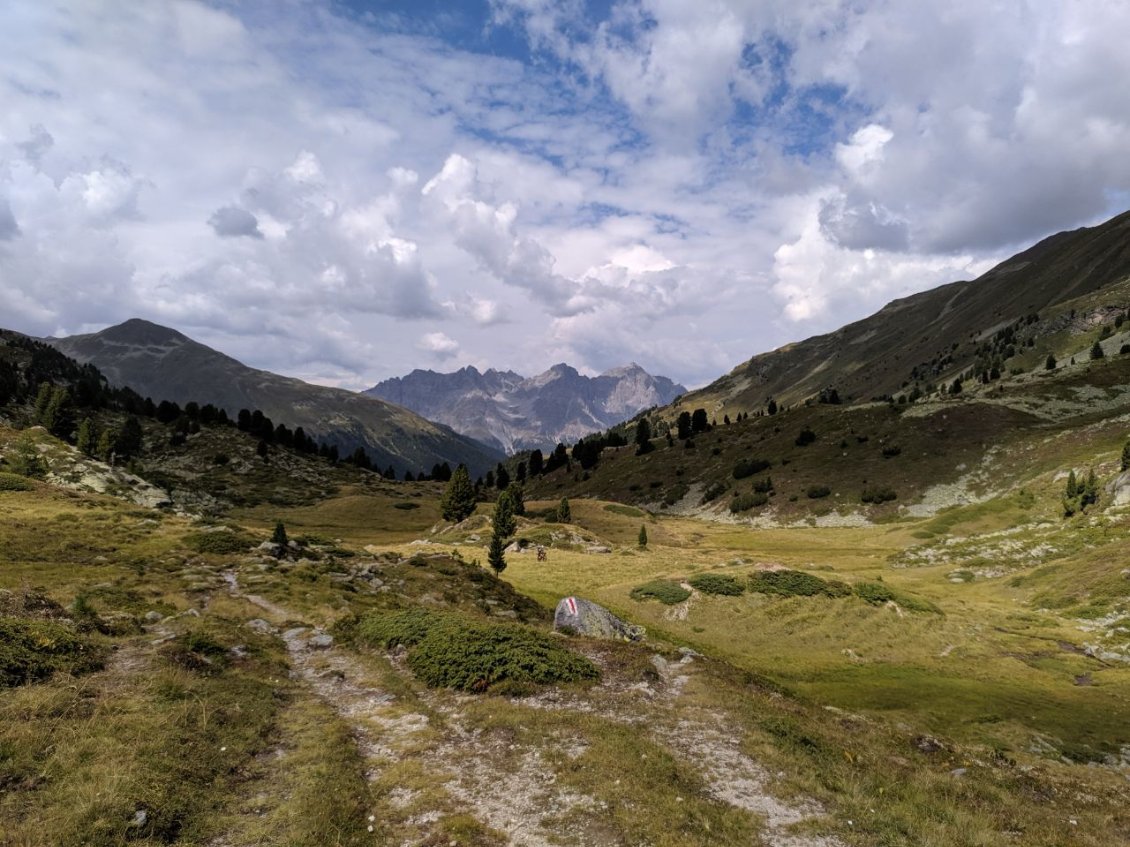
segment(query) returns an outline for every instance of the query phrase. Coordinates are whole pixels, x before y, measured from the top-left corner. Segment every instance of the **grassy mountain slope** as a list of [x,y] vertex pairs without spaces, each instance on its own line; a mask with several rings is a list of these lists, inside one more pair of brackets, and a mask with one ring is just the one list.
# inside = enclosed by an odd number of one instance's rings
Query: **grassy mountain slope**
[[[1125,309],[1130,302],[1125,287],[1109,290],[1130,276],[1130,212],[1095,227],[1057,234],[995,267],[977,280],[957,282],[894,301],[872,316],[835,331],[755,356],[712,384],[686,395],[673,411],[703,407],[718,416],[762,409],[772,397],[778,404],[793,405],[831,386],[846,400],[861,402],[875,397],[911,392],[916,382],[923,391],[928,384],[949,380],[978,361],[977,348],[1003,328],[1038,314],[1039,319],[1025,327],[1024,337],[1034,337],[1044,352],[1043,338],[1069,328],[1078,331],[1090,321],[1101,320],[1104,310]],[[1108,292],[1094,307],[1098,311],[1066,317],[1056,307],[1094,292]]]
[[94,363],[114,385],[126,385],[156,401],[212,403],[234,417],[240,409],[259,410],[276,422],[294,429],[300,426],[315,439],[337,445],[344,456],[363,446],[378,467],[392,466],[398,470],[430,470],[435,463],[466,464],[478,474],[495,465],[501,454],[442,425],[434,424],[406,409],[354,392],[318,386],[248,367],[234,359],[194,341],[176,331],[135,318],[97,333],[49,340],[56,348],[81,362]]

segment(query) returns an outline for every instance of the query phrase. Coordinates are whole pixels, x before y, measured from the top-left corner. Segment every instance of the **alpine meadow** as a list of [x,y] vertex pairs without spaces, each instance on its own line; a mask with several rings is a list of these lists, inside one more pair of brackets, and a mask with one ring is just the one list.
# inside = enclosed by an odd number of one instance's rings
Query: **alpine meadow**
[[87,2],[18,0],[0,11],[0,682],[0,847],[363,847],[1108,847],[1130,843],[1130,210],[1129,9],[1100,0],[1051,5],[757,0],[473,0],[460,4],[375,0]]

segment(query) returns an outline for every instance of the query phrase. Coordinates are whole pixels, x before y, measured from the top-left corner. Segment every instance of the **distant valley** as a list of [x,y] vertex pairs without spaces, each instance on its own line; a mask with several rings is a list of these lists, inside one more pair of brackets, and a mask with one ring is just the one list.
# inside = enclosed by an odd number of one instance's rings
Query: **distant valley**
[[653,376],[635,363],[588,378],[567,364],[559,364],[530,379],[511,371],[486,370],[485,374],[470,366],[449,374],[417,369],[406,376],[383,381],[364,393],[405,407],[433,421],[445,424],[458,432],[510,454],[521,450],[552,449],[558,442],[572,443],[586,435],[612,427],[648,408],[668,404],[688,390],[664,376]]

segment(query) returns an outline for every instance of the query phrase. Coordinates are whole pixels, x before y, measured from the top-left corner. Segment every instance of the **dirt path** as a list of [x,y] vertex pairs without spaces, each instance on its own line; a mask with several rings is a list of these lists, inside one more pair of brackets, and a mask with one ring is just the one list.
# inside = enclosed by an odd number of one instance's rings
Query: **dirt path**
[[[536,745],[521,745],[499,734],[467,729],[460,715],[460,697],[429,691],[414,708],[383,688],[380,678],[360,659],[335,646],[327,634],[311,627],[294,627],[280,632],[290,656],[293,675],[333,709],[350,728],[367,763],[367,777],[375,783],[407,759],[420,763],[433,782],[430,790],[398,786],[384,792],[385,811],[398,819],[404,845],[434,842],[439,822],[448,814],[470,815],[515,847],[553,847],[564,844],[595,847],[620,843],[612,834],[578,825],[565,835],[559,822],[591,820],[604,804],[557,781],[553,762],[582,755],[584,744],[561,738],[540,738]],[[726,723],[723,716],[684,710],[680,701],[695,659],[687,654],[680,663],[654,658],[660,678],[656,683],[627,685],[608,672],[588,696],[550,690],[539,696],[508,702],[519,709],[572,712],[648,729],[653,739],[701,773],[712,798],[763,819],[762,843],[770,847],[843,847],[835,838],[791,834],[789,827],[824,814],[815,804],[781,802],[768,793],[769,773],[737,748],[735,741],[718,729]],[[264,598],[241,592],[236,573],[224,573],[230,593],[262,609],[278,625],[298,617]],[[394,658],[392,672],[406,673]]]

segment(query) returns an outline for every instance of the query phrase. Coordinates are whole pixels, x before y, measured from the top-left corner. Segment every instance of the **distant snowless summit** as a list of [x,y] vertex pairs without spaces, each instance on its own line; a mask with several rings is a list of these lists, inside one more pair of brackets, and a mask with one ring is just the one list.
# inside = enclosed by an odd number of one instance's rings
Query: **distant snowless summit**
[[483,373],[470,366],[449,374],[417,369],[406,376],[385,380],[364,392],[406,408],[487,445],[512,453],[529,449],[552,449],[558,442],[571,443],[588,434],[609,428],[652,406],[668,404],[688,389],[665,377],[652,375],[634,363],[588,378],[563,362],[530,379],[514,372],[490,369]]

